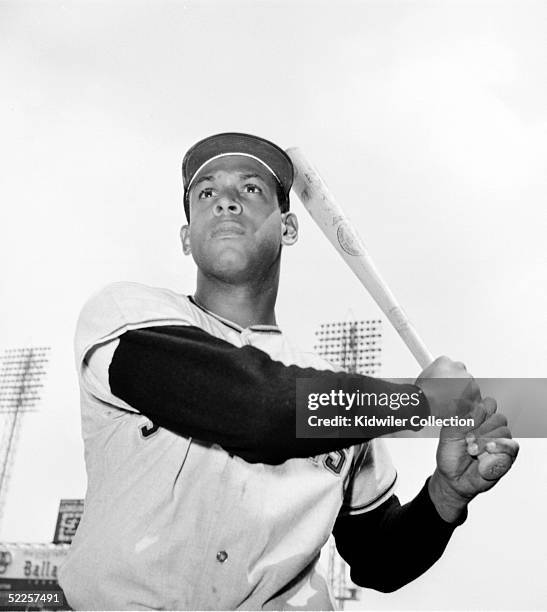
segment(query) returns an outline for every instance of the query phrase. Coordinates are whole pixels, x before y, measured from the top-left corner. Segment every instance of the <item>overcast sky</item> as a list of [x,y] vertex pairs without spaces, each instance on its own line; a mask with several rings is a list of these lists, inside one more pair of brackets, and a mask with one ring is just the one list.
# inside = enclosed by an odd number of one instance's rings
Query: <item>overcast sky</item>
[[[185,150],[197,140],[218,131],[243,131],[268,137],[284,147],[298,145],[306,151],[358,227],[375,261],[432,352],[464,361],[474,375],[486,377],[545,377],[547,364],[546,215],[547,4],[543,2],[364,2],[181,2],[5,2],[0,2],[1,256],[0,349],[33,345],[51,345],[51,362],[40,413],[25,415],[0,534],[3,541],[50,541],[60,498],[83,497],[85,488],[77,386],[72,357],[72,338],[79,309],[90,294],[113,280],[132,280],[192,294],[196,268],[181,252],[177,234],[182,221],[180,163]],[[467,525],[459,529],[442,561],[426,576],[392,596],[365,592],[362,607],[382,609],[442,608],[520,609],[545,607],[546,535],[544,524],[547,472],[545,440],[522,440],[521,456],[512,473],[495,490],[474,502]],[[285,251],[277,315],[280,325],[304,347],[312,347],[317,326],[332,319],[379,318],[379,311],[309,219],[294,195],[293,208],[301,220],[301,241]],[[399,494],[405,501],[416,493],[434,465],[434,443],[391,443],[400,474]],[[382,376],[415,376],[420,372],[406,349],[385,322]]]

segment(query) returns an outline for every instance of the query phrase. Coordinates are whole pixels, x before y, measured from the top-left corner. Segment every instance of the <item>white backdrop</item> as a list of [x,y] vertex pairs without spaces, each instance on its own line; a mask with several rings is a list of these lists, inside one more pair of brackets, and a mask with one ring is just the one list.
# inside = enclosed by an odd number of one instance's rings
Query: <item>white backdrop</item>
[[[0,68],[1,256],[0,348],[50,344],[52,356],[41,412],[25,416],[0,534],[3,541],[48,541],[52,538],[59,498],[82,497],[85,489],[77,389],[70,344],[78,311],[89,294],[112,280],[132,280],[192,293],[195,272],[192,262],[181,255],[177,235],[182,220],[180,164],[184,151],[198,139],[218,131],[245,131],[305,149],[358,226],[379,266],[433,352],[463,360],[475,376],[544,377],[547,362],[546,281],[546,47],[547,5],[543,2],[413,2],[197,1],[34,2],[0,1]],[[545,440],[522,440],[521,455],[511,474],[491,492],[473,502],[467,524],[458,529],[444,557],[426,576],[389,596],[366,590],[358,607],[366,609],[541,609],[547,600],[544,513],[547,477]],[[335,319],[377,317],[379,312],[309,220],[295,197],[292,206],[301,218],[301,241],[285,252],[277,320],[303,346],[311,347],[319,323]],[[400,472],[399,497],[410,500],[434,466],[433,441],[390,443]],[[396,336],[385,326],[382,376],[416,376],[418,369]]]

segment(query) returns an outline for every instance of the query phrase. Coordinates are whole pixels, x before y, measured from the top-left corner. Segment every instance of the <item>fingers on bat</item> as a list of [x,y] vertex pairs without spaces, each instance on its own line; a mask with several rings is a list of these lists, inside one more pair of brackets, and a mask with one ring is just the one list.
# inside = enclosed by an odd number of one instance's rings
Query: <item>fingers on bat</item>
[[488,417],[492,416],[495,413],[497,409],[497,401],[493,398],[489,397],[485,397],[483,400],[483,405],[485,410]]
[[513,461],[517,458],[520,448],[519,443],[511,438],[497,437],[496,439],[488,441],[485,446],[486,453],[495,454],[506,454],[512,457]]
[[[468,440],[467,450],[470,455],[475,456],[479,455],[485,452],[496,453],[505,452],[506,445],[504,441],[508,440],[512,441],[511,433],[507,427],[499,427],[488,434],[488,435],[476,438],[472,441]],[[510,455],[512,451],[513,445],[506,446]],[[516,447],[518,453],[518,443],[515,442]]]
[[[476,438],[487,435],[493,438],[492,432],[497,429],[503,427],[508,428],[508,421],[506,416],[501,413],[496,412],[490,416],[477,428],[472,432]],[[510,435],[504,435],[503,437],[513,437]]]

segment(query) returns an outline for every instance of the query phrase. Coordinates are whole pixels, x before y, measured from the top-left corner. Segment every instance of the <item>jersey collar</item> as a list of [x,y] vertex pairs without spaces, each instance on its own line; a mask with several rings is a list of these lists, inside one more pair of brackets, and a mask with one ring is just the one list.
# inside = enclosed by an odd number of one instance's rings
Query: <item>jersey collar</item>
[[188,298],[192,304],[207,314],[225,325],[238,332],[241,333],[247,329],[255,332],[270,333],[281,333],[281,330],[275,325],[254,325],[244,328],[235,323],[216,314],[196,302],[194,296],[189,295]]

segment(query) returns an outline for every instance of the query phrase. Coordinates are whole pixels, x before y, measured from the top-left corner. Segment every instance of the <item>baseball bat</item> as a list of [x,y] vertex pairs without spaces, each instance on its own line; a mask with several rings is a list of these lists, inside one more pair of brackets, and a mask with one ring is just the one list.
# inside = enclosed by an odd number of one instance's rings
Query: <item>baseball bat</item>
[[[293,189],[312,218],[375,301],[398,333],[423,370],[431,364],[434,358],[427,348],[376,267],[362,240],[320,175],[299,147],[291,147],[286,151],[292,161],[294,169]],[[507,470],[510,459],[507,455],[482,453],[479,460],[479,471],[484,478],[494,480]]]

